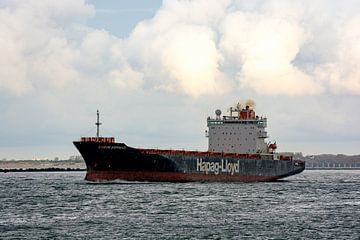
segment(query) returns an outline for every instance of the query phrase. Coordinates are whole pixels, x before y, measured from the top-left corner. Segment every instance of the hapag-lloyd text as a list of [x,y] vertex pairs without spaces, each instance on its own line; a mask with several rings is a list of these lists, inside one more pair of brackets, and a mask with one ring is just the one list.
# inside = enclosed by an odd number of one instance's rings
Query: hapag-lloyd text
[[229,160],[223,160],[223,158],[220,162],[204,161],[201,159],[203,158],[198,158],[197,161],[197,171],[204,172],[206,173],[204,174],[213,173],[217,175],[221,172],[225,173],[229,173],[232,175],[235,173],[239,173],[240,171],[240,164],[238,160],[235,164],[227,161]]

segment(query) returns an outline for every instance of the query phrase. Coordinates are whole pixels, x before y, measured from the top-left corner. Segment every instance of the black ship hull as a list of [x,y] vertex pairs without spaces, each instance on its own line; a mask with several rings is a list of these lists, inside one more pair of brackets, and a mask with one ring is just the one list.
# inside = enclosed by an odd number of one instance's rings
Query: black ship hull
[[300,173],[305,169],[305,162],[290,159],[282,160],[273,160],[271,155],[249,154],[226,154],[222,153],[168,150],[143,149],[131,148],[122,143],[85,142],[81,141],[77,141],[73,143],[79,151],[86,162],[87,172],[85,179],[91,181],[115,180],[138,181],[157,181],[176,182],[209,181],[224,182],[239,181],[243,182],[254,181],[272,181]]

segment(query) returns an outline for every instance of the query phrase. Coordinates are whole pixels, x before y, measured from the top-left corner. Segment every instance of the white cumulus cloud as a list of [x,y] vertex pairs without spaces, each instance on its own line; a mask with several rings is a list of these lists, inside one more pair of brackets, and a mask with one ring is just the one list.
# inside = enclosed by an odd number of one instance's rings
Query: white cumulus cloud
[[143,74],[134,70],[128,66],[123,67],[125,68],[121,69],[114,70],[110,72],[107,79],[112,85],[121,89],[126,89],[135,90],[141,87],[143,83]]
[[351,19],[339,29],[339,40],[335,46],[330,51],[334,52],[334,57],[323,64],[317,66],[315,73],[317,78],[328,85],[332,92],[337,93],[343,93],[360,94],[360,15]]
[[87,5],[82,1],[9,1],[4,7],[0,9],[0,46],[1,50],[0,61],[1,65],[0,76],[0,90],[2,89],[17,94],[22,94],[35,89],[46,86],[53,87],[62,87],[80,78],[80,74],[76,68],[75,63],[78,57],[76,47],[72,42],[68,31],[72,29],[74,24],[71,20],[87,17],[93,13],[93,7]]
[[75,89],[83,85],[95,85],[90,82],[104,82],[103,86],[107,87],[106,80],[110,73],[126,65],[118,55],[116,48],[122,40],[111,35],[105,30],[91,28],[86,25],[86,20],[94,15],[95,8],[82,0],[72,1],[12,1],[6,2],[0,10],[0,46],[1,50],[0,61],[0,91],[18,95],[25,94],[33,91],[37,92],[69,88]]
[[[0,91],[18,95],[45,89],[72,88],[92,82],[102,82],[103,87],[118,87],[120,91],[138,88],[184,94],[195,97],[206,95],[219,95],[244,89],[267,95],[315,95],[325,93],[343,93],[360,94],[359,39],[359,4],[336,4],[336,1],[295,1],[291,3],[279,0],[267,1],[165,1],[153,17],[139,22],[128,37],[122,39],[112,35],[107,30],[88,27],[86,20],[94,16],[95,8],[83,0],[51,1],[31,1],[7,1],[2,4],[0,10],[0,65]],[[335,12],[339,18],[334,20]]]
[[307,74],[293,64],[293,61],[300,50],[300,48],[307,39],[307,35],[304,29],[296,23],[272,16],[267,16],[239,11],[228,15],[224,20],[223,27],[223,33],[221,39],[221,49],[228,58],[229,61],[233,61],[238,70],[238,79],[241,87],[250,88],[262,94],[282,94],[286,95],[315,94],[321,92],[321,87]]

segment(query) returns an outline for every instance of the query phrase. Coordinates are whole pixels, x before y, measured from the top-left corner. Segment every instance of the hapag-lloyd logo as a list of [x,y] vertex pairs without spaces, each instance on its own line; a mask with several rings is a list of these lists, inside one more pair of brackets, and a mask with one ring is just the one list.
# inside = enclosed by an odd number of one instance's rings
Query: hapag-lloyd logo
[[237,163],[232,163],[222,159],[221,162],[203,161],[202,158],[198,158],[197,161],[197,171],[204,172],[206,173],[204,174],[213,173],[217,175],[221,172],[225,173],[229,173],[232,175],[235,173],[239,173],[240,171],[240,164],[238,160]]

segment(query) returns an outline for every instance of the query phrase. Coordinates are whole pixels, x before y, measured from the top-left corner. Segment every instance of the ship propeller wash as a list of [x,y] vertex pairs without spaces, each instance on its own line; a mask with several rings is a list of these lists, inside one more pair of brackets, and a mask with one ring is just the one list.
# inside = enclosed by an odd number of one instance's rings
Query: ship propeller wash
[[292,154],[276,152],[276,143],[266,143],[265,139],[268,138],[267,128],[267,118],[257,116],[252,108],[248,105],[243,107],[239,104],[229,110],[230,116],[222,115],[221,110],[215,110],[215,118],[208,117],[206,136],[208,140],[208,151],[165,150],[129,147],[124,143],[117,143],[114,137],[100,137],[99,132],[99,112],[97,112],[97,132],[96,137],[81,137],[80,141],[73,142],[86,162],[87,169],[86,180],[93,181],[113,180],[140,181],[193,182],[191,181],[218,182],[238,181],[242,182],[257,181],[272,181],[300,173],[305,169],[305,161],[294,160]]

